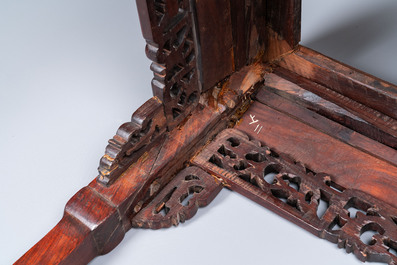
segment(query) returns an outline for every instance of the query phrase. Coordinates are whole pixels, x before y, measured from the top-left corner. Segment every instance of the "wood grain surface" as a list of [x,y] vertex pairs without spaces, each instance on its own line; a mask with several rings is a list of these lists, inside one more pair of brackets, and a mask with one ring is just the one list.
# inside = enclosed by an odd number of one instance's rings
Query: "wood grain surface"
[[396,150],[380,143],[355,131],[337,123],[301,106],[295,103],[296,101],[292,102],[271,92],[264,88],[259,91],[256,97],[258,101],[272,108],[314,128],[338,140],[356,148],[362,151],[396,166],[397,164],[397,155]]
[[[121,125],[109,143],[100,162],[99,176],[75,194],[66,205],[62,219],[48,234],[14,264],[86,264],[97,256],[108,253],[120,243],[129,229],[136,227],[157,229],[177,224],[193,217],[198,208],[209,204],[224,186],[233,189],[320,237],[325,238],[357,256],[361,261],[376,261],[397,265],[397,258],[390,252],[397,251],[396,219],[397,161],[397,108],[397,87],[297,44],[300,39],[301,0],[280,1],[270,0],[207,1],[189,0],[137,0],[143,35],[146,41],[146,51],[154,75],[152,86],[154,95],[133,114],[130,122]],[[375,232],[369,242],[364,242],[361,235],[367,232]],[[326,204],[325,212],[319,214],[321,202]],[[356,209],[358,214],[350,212],[351,208]]]
[[[242,118],[242,120],[236,127],[251,137],[260,141],[264,144],[282,153],[287,154],[303,164],[308,168],[316,172],[326,172],[331,175],[335,176],[335,181],[346,188],[356,189],[367,193],[392,205],[396,205],[397,201],[397,196],[392,196],[397,187],[397,174],[396,167],[382,160],[376,158],[317,130],[310,126],[303,123],[260,103],[255,102]],[[252,121],[252,116],[259,123],[249,125]],[[264,127],[258,132],[259,128],[255,131],[258,124]]]
[[[397,87],[394,85],[374,77],[323,55],[310,49],[300,46],[299,50],[280,59],[278,64],[282,67],[298,74],[304,77],[322,85],[342,95],[389,116],[394,119],[397,118]],[[392,130],[397,129],[397,126]]]
[[[14,264],[85,264],[97,256],[106,254],[118,245],[123,238],[125,233],[132,227],[131,219],[156,196],[175,175],[185,167],[185,163],[203,146],[219,132],[224,129],[235,120],[234,115],[251,102],[250,97],[257,83],[262,82],[264,67],[259,64],[245,67],[220,88],[216,87],[203,96],[204,104],[197,105],[192,114],[170,132],[165,132],[161,135],[157,135],[152,144],[144,146],[142,151],[130,165],[125,165],[126,170],[119,176],[107,185],[96,179],[73,196],[66,206],[64,217],[60,223],[45,237]],[[158,106],[154,104],[149,108],[143,108],[147,114],[138,112],[142,117],[151,116]],[[220,185],[215,185],[212,192],[202,200],[209,200],[219,192]],[[70,234],[63,227],[70,227],[76,239],[70,241]],[[75,263],[81,252],[87,253],[82,259]],[[54,250],[50,256],[41,250],[47,249]],[[194,214],[193,207],[189,213]],[[54,246],[54,240],[58,242]]]
[[[323,116],[377,141],[392,147],[397,147],[397,142],[393,132],[389,135],[390,129],[385,123],[376,122],[373,116],[369,117],[370,113],[375,111],[365,106],[360,106],[360,108],[353,108],[353,104],[358,105],[359,103],[355,102],[348,98],[336,94],[332,99],[336,98],[340,99],[331,101],[324,98],[330,98],[334,92],[327,88],[291,72],[283,71],[279,69],[275,69],[272,74],[266,75],[266,89],[270,90],[273,92]],[[377,119],[381,121],[385,119]],[[388,117],[386,119],[392,119]],[[339,100],[343,98],[344,100]]]

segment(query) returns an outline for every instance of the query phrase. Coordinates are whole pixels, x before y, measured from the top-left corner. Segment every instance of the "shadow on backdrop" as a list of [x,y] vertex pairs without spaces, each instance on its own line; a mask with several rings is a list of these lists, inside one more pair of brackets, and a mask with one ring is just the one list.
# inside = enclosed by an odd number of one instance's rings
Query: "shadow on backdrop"
[[[391,1],[367,12],[358,14],[354,13],[348,20],[341,20],[339,23],[334,21],[334,25],[330,30],[326,30],[320,35],[308,40],[303,39],[302,44],[333,58],[368,72],[380,78],[386,79],[388,81],[397,84],[397,76],[394,70],[390,73],[379,72],[377,65],[385,63],[395,62],[390,67],[396,68],[397,54],[394,49],[397,45],[397,1]],[[375,61],[368,56],[369,51],[380,55]],[[384,44],[381,48],[379,43],[385,43],[387,47],[387,51],[380,49],[386,49]],[[334,20],[338,20],[337,13]],[[367,61],[363,65],[363,58]]]

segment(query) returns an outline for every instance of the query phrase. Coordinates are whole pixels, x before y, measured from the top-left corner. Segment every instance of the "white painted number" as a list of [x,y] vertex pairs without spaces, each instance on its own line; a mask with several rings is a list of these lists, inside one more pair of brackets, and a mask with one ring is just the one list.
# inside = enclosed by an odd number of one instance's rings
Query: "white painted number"
[[259,134],[263,127],[262,125],[258,123],[258,122],[260,121],[255,119],[255,115],[251,115],[250,113],[251,123],[250,121],[249,125],[254,125],[254,127],[257,122],[258,124],[256,126],[254,130],[254,133],[255,131],[258,135]]

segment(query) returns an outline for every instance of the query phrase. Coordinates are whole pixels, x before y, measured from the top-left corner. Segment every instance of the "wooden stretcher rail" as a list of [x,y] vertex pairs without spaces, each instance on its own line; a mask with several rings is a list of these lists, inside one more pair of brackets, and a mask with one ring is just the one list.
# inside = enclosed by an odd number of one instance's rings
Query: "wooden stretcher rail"
[[319,131],[329,136],[369,154],[395,166],[397,165],[397,154],[396,150],[382,144],[356,132],[357,131],[352,130],[307,109],[291,101],[269,91],[267,91],[267,87],[259,91],[256,98],[258,102],[262,103],[292,118],[310,126]]
[[[273,73],[266,76],[266,88],[271,91],[323,116],[379,142],[394,148],[397,148],[397,138],[394,137],[394,132],[388,133],[390,130],[388,126],[375,121],[371,115],[374,111],[367,107],[358,109],[353,107],[352,100],[339,94],[327,88],[305,78],[291,72],[287,72],[277,68]],[[356,101],[354,105],[360,105]],[[337,100],[332,99],[337,98]]]
[[[397,131],[397,127],[393,119],[397,119],[397,86],[384,81],[325,56],[317,52],[300,45],[296,51],[281,58],[277,63],[281,67],[308,79],[346,97],[353,101],[344,103],[347,105],[354,105],[354,101],[361,103],[361,106],[378,111],[373,119],[375,121],[382,118],[383,120],[388,121],[387,125],[391,127],[394,132]],[[360,110],[363,112],[366,110]]]
[[[289,155],[297,161],[303,163],[306,167],[315,172],[325,172],[335,176],[335,181],[344,187],[363,191],[383,201],[392,205],[397,205],[397,196],[392,196],[397,188],[397,169],[389,163],[378,159],[347,144],[315,129],[311,126],[305,124],[291,117],[273,109],[256,101],[244,115],[241,122],[235,127],[242,131],[253,139],[257,139],[278,152]],[[251,116],[258,121],[255,126],[251,124],[252,120]],[[255,129],[258,124],[263,127],[259,133]]]

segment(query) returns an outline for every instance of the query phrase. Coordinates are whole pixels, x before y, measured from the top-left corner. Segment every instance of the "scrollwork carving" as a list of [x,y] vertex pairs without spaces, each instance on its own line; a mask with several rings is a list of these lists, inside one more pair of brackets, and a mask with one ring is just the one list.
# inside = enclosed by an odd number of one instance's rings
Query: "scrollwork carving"
[[145,102],[132,116],[131,121],[123,124],[119,128],[115,136],[110,140],[105,150],[105,154],[100,160],[98,181],[104,184],[109,185],[115,181],[139,156],[143,152],[140,152],[144,147],[152,143],[155,139],[166,131],[166,122],[161,103],[154,97]]
[[150,67],[154,74],[152,82],[153,94],[163,101],[164,109],[166,115],[169,128],[172,128],[185,118],[197,104],[201,92],[199,87],[197,63],[197,48],[195,44],[195,34],[193,14],[194,12],[189,0],[138,0],[137,2],[139,9],[142,24],[144,36],[147,42],[146,49],[146,53],[149,59],[153,61]]
[[[397,227],[396,223],[397,209],[363,192],[343,187],[333,181],[333,177],[327,174],[314,172],[289,156],[279,154],[275,151],[254,141],[250,141],[247,135],[235,129],[229,129],[224,131],[197,156],[193,162],[207,171],[224,180],[227,186],[239,192],[297,224],[316,235],[337,244],[341,248],[345,248],[348,253],[352,252],[362,261],[373,261],[397,265]],[[364,237],[367,233],[371,234],[369,238]]]
[[199,168],[195,167],[188,167],[180,172],[153,200],[132,219],[132,227],[150,228],[153,229],[165,228],[182,223],[194,216],[199,207],[203,207],[207,205],[212,201],[222,188],[221,183]]

